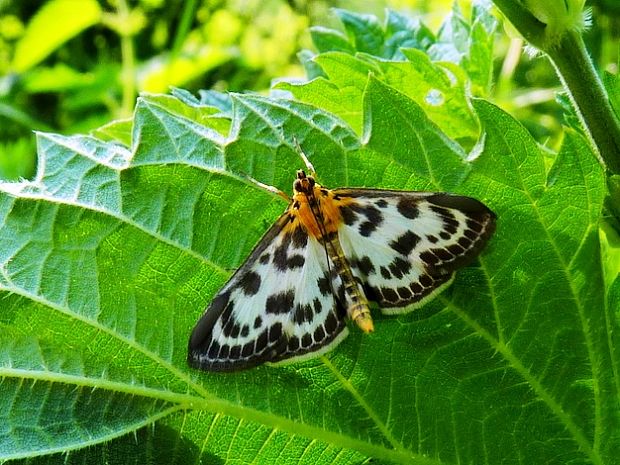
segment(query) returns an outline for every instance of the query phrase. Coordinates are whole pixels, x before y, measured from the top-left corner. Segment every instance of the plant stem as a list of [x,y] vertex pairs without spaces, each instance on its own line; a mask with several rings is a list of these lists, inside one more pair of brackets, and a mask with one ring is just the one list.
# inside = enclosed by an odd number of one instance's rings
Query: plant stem
[[528,42],[535,46],[540,47],[544,40],[545,28],[545,24],[541,22],[532,15],[532,13],[519,2],[514,0],[492,0],[510,22]]
[[575,32],[566,32],[558,45],[546,51],[551,59],[564,86],[577,112],[582,124],[591,138],[591,141],[611,174],[620,174],[620,127],[602,83],[595,70],[591,60],[588,55],[581,35]]
[[526,40],[549,56],[563,85],[571,100],[585,131],[588,135],[593,149],[599,156],[600,160],[611,174],[620,174],[620,125],[613,111],[607,94],[587,52],[581,35],[577,32],[566,30],[557,42],[546,36],[546,25],[537,19],[521,2],[513,0],[493,0],[499,9]]

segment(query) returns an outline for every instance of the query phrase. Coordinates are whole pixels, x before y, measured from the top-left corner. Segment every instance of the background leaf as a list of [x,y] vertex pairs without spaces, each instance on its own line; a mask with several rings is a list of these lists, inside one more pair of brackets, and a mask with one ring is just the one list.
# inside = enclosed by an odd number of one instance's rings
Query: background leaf
[[[22,72],[27,70],[38,63],[55,50],[66,41],[78,34],[83,30],[99,22],[101,15],[101,9],[98,3],[93,0],[82,1],[70,0],[51,0],[42,7],[31,20],[26,29],[26,33],[20,40],[17,45],[11,69],[16,72]],[[79,14],[74,13],[79,10]]]

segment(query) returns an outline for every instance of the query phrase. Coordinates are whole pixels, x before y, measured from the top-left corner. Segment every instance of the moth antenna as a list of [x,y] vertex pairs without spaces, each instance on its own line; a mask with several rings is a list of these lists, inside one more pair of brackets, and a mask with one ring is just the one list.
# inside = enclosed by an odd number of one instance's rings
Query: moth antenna
[[253,184],[262,189],[279,196],[288,202],[292,201],[291,200],[290,196],[284,192],[273,186],[263,183],[248,175],[244,173],[239,173],[239,176],[245,180]]
[[309,173],[312,177],[316,178],[316,172],[312,164],[309,160],[305,153],[303,151],[296,137],[293,137],[293,142],[294,140],[295,147],[300,157],[303,161]]

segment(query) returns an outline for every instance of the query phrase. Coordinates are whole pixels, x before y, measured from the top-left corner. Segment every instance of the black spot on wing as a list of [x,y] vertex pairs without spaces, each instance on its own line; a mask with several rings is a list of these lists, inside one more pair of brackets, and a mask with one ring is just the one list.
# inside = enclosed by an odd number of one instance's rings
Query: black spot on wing
[[483,225],[479,222],[471,218],[468,218],[466,222],[468,228],[472,230],[477,233],[481,232],[483,228]]
[[235,338],[239,336],[241,329],[240,325],[232,318],[228,320],[228,321],[222,328],[222,332],[226,337]]
[[385,287],[381,289],[381,293],[383,296],[385,301],[392,303],[396,303],[400,300],[399,299],[398,295],[393,289]]
[[242,350],[241,352],[241,356],[246,358],[252,355],[255,351],[255,343],[254,341],[250,341],[244,345]]
[[229,355],[230,351],[230,346],[226,344],[222,345],[219,352],[219,357],[217,358],[227,359]]
[[238,287],[241,288],[246,296],[250,296],[255,295],[259,291],[261,283],[261,277],[255,271],[250,271],[242,275],[238,284]]
[[314,332],[313,339],[317,342],[321,342],[325,337],[326,336],[325,331],[322,326],[319,325],[315,330]]
[[383,278],[386,279],[391,279],[391,274],[389,270],[385,266],[381,266],[380,268],[380,272]]
[[359,220],[359,216],[363,216],[367,219],[359,225],[359,232],[362,236],[367,237],[371,235],[382,223],[384,219],[382,212],[373,204],[364,205],[353,203],[348,205],[344,205],[340,207],[340,212],[345,224],[350,226],[355,224]]
[[370,275],[375,273],[375,266],[367,255],[362,257],[351,261],[351,265],[357,268],[366,276]]
[[464,248],[466,249],[470,247],[472,245],[472,241],[466,237],[465,236],[458,238],[458,244]]
[[239,345],[235,345],[231,347],[231,348],[229,356],[232,359],[236,359],[240,358],[241,354],[242,347]]
[[373,205],[361,205],[353,204],[352,207],[355,211],[363,215],[367,218],[367,222],[372,223],[376,227],[380,225],[384,221],[383,215],[380,210]]
[[325,321],[325,328],[328,333],[333,333],[338,328],[339,324],[339,320],[334,311],[331,311],[327,316],[326,320]]
[[399,199],[397,206],[397,209],[399,213],[405,217],[410,219],[414,219],[419,216],[418,201],[408,196],[404,196]]
[[412,297],[413,294],[412,294],[411,290],[407,287],[400,287],[396,290],[398,295],[401,300],[406,300]]
[[274,342],[281,338],[282,336],[282,324],[278,322],[279,323],[274,323],[269,329],[269,342]]
[[395,240],[391,241],[389,245],[394,250],[405,256],[409,255],[420,241],[420,237],[411,231],[407,231],[400,236]]
[[425,274],[426,275],[421,275],[419,278],[419,282],[423,287],[428,289],[433,287],[434,280],[432,276]]
[[295,307],[295,312],[293,318],[294,322],[299,325],[305,322],[312,322],[314,316],[313,307],[309,304],[300,304],[298,303]]
[[298,337],[294,336],[293,336],[289,338],[288,342],[287,351],[291,353],[293,353],[297,352],[300,348],[300,341]]
[[369,237],[378,227],[378,225],[369,221],[366,221],[359,225],[359,232],[362,236],[367,237]]
[[404,259],[400,257],[396,257],[389,265],[389,270],[392,276],[397,279],[402,279],[410,271],[412,266],[410,261]]
[[357,220],[358,216],[354,211],[351,205],[343,205],[339,207],[340,213],[342,218],[345,223],[346,224],[350,226],[354,224]]
[[211,344],[208,349],[207,353],[209,358],[211,359],[215,359],[219,356],[220,350],[220,346],[218,342],[216,341],[212,341]]
[[289,269],[300,268],[305,264],[305,259],[302,255],[298,254],[297,254],[290,256],[288,260],[287,265]]
[[446,247],[448,251],[450,251],[452,254],[457,255],[463,254],[465,251],[465,250],[462,246],[457,243],[458,244],[451,244]]
[[261,352],[262,351],[267,347],[268,341],[268,329],[266,328],[267,329],[263,330],[256,340],[255,348],[257,352]]
[[261,255],[259,259],[259,263],[264,264],[268,264],[270,260],[270,255],[269,253],[265,253]]
[[435,213],[442,219],[443,225],[443,229],[439,234],[442,239],[446,240],[450,239],[451,236],[457,232],[459,224],[454,215],[451,211],[445,208],[440,207],[433,205],[429,208]]
[[379,199],[376,203],[377,206],[381,208],[386,208],[388,205],[387,201],[384,199]]
[[440,259],[433,252],[433,250],[427,250],[420,254],[420,258],[425,264],[426,265],[431,267],[439,263]]
[[[293,234],[287,233],[282,240],[281,244],[275,249],[273,256],[273,262],[276,268],[280,271],[285,271],[305,266],[305,258],[299,254],[287,255],[293,241]],[[307,234],[306,239],[307,241]]]
[[446,249],[438,248],[434,248],[436,249],[431,249],[432,253],[441,260],[441,261],[446,262],[454,260],[455,256],[450,252]]
[[292,235],[292,243],[295,248],[304,248],[307,244],[308,238],[308,234],[303,228],[299,227],[294,230],[294,231]]
[[272,314],[286,314],[292,311],[293,307],[295,294],[293,290],[289,290],[287,291],[272,295],[267,298],[265,312]]
[[317,283],[320,291],[323,296],[326,296],[332,293],[332,289],[330,275],[328,271],[325,271],[323,276],[322,277],[318,279],[318,283]]
[[477,239],[479,235],[473,231],[469,229],[468,229],[464,231],[464,236],[473,241]]

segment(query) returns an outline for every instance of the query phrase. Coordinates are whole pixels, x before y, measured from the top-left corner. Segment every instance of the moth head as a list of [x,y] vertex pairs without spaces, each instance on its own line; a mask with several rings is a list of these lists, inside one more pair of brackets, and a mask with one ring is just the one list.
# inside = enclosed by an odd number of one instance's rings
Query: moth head
[[297,170],[297,179],[294,181],[293,188],[296,193],[310,194],[315,186],[316,182],[312,176],[307,176],[303,170]]

